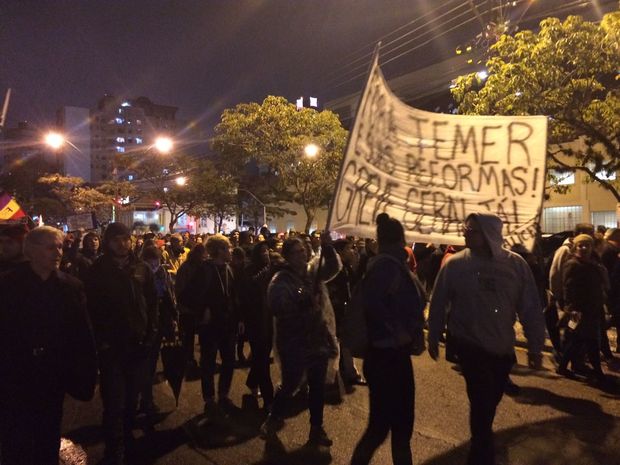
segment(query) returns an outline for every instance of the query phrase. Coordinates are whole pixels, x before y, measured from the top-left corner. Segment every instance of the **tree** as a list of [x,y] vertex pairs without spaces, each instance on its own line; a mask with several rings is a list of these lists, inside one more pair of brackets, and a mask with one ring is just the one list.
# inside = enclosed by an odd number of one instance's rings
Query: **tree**
[[19,204],[30,214],[41,214],[49,222],[63,222],[67,215],[86,212],[95,212],[100,219],[107,217],[115,197],[102,186],[93,187],[80,178],[56,173],[56,164],[47,162],[41,155],[22,159],[12,164],[10,168],[0,175],[0,186],[14,196]]
[[[513,37],[505,35],[491,48],[487,63],[488,77],[485,81],[474,73],[456,79],[452,93],[459,106],[459,111],[464,114],[545,115],[549,116],[548,167],[561,172],[581,171],[587,174],[589,180],[600,184],[620,202],[620,183],[600,174],[608,175],[620,170],[620,82],[618,71],[620,60],[620,11],[605,15],[600,24],[585,21],[580,16],[570,16],[563,22],[556,18],[549,18],[541,21],[539,32],[521,31]],[[581,139],[583,150],[569,143]]]
[[[213,163],[208,160],[191,158],[181,153],[161,154],[143,153],[138,156],[134,154],[124,154],[117,157],[118,166],[125,171],[134,173],[136,180],[134,184],[138,197],[160,202],[158,203],[170,213],[169,231],[173,232],[178,220],[184,215],[200,216],[204,214],[225,215],[234,207],[236,201],[226,203],[225,194],[235,191],[236,187],[234,180],[230,179],[223,180],[221,174],[216,169]],[[182,177],[184,182],[178,182]]]
[[[298,109],[282,97],[269,96],[261,103],[245,103],[223,111],[220,123],[216,126],[213,147],[217,154],[220,166],[230,173],[235,173],[243,189],[248,181],[243,176],[247,171],[248,164],[255,163],[262,172],[259,183],[265,191],[261,193],[254,192],[264,204],[272,205],[284,201],[291,201],[301,205],[306,215],[306,232],[310,227],[319,208],[327,207],[332,196],[348,134],[334,113],[327,110],[319,112],[312,109]],[[311,143],[318,145],[321,151],[315,159],[304,158],[304,147]]]

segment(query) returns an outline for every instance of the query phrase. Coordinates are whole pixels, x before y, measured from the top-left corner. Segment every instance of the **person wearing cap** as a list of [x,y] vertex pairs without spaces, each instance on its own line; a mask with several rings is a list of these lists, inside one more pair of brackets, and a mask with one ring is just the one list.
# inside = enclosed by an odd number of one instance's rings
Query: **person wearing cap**
[[563,275],[566,262],[571,255],[573,237],[582,234],[586,234],[594,238],[594,226],[590,223],[579,223],[575,225],[572,237],[567,238],[559,248],[555,251],[549,271],[549,287],[550,295],[549,302],[545,311],[545,317],[548,334],[554,349],[556,360],[560,360],[562,351],[563,351],[560,330],[558,326],[559,317],[559,313],[563,308]]
[[183,245],[183,237],[178,233],[170,235],[170,244],[165,249],[164,253],[162,253],[165,267],[166,266],[174,281],[179,268],[186,259],[189,252],[189,249]]
[[82,401],[90,400],[94,394],[97,375],[97,364],[94,340],[87,313],[82,285],[78,280],[59,270],[62,255],[63,233],[55,228],[44,226],[30,230],[24,241],[24,253],[28,260],[19,264],[0,278],[0,394],[0,445],[3,465],[58,465],[64,397],[66,393]]
[[101,396],[103,404],[103,425],[105,444],[104,464],[123,464],[128,443],[132,438],[132,428],[136,410],[138,394],[147,374],[148,358],[157,337],[158,312],[156,291],[153,272],[147,263],[137,258],[132,252],[131,234],[128,228],[120,223],[111,223],[105,230],[102,243],[103,255],[96,260],[89,271],[86,284],[89,311],[92,319],[99,355]]
[[485,213],[473,213],[467,217],[463,230],[466,248],[456,254],[443,266],[438,275],[430,303],[428,345],[429,355],[437,361],[439,339],[446,326],[446,316],[449,309],[448,326],[466,383],[470,407],[471,444],[467,461],[467,465],[495,465],[495,453],[492,426],[497,406],[503,396],[508,376],[515,359],[514,347],[515,343],[514,323],[517,315],[524,329],[528,344],[528,361],[531,368],[540,368],[542,360],[541,353],[545,337],[545,323],[536,285],[530,268],[523,258],[503,247],[502,220],[496,215]]
[[0,228],[0,274],[7,271],[13,270],[26,260],[22,250],[24,239],[28,231],[26,226],[21,224],[8,226]]
[[570,316],[569,327],[564,350],[556,373],[573,379],[575,374],[567,368],[569,363],[577,359],[580,354],[585,351],[593,368],[595,377],[598,382],[605,382],[606,379],[601,367],[600,354],[600,335],[602,322],[603,308],[609,286],[605,268],[593,258],[594,239],[590,235],[580,234],[574,238],[572,255],[566,262],[563,279],[563,293],[564,309]]

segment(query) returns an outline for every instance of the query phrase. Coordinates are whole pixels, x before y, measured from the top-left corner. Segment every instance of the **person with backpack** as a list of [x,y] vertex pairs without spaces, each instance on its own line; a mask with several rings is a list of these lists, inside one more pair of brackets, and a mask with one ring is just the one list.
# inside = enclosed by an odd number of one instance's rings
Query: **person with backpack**
[[415,394],[413,366],[410,357],[422,334],[424,319],[423,315],[424,301],[406,263],[405,238],[402,223],[382,212],[376,217],[377,229],[378,254],[369,261],[361,285],[363,308],[367,326],[368,344],[364,359],[363,372],[368,384],[370,409],[367,429],[356,446],[352,456],[351,465],[369,464],[375,452],[391,432],[392,458],[394,465],[409,465],[413,464],[410,442],[413,431]]

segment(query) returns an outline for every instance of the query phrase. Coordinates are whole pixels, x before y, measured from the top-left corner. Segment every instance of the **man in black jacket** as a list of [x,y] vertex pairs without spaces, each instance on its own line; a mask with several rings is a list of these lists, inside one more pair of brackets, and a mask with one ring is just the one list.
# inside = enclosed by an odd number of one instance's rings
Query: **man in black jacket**
[[80,400],[89,400],[94,394],[97,371],[95,348],[81,284],[77,279],[58,271],[62,255],[63,234],[59,230],[49,227],[41,227],[30,232],[25,239],[24,252],[29,261],[20,264],[0,277],[0,398],[0,441],[2,463],[9,465],[58,465],[58,458],[63,401],[66,393]]
[[87,280],[88,307],[92,320],[99,354],[101,395],[103,403],[103,426],[106,446],[104,464],[123,464],[126,442],[132,438],[131,433],[137,402],[138,394],[146,376],[148,355],[156,338],[158,317],[157,300],[153,274],[149,266],[131,253],[131,238],[129,229],[121,223],[110,223],[103,236],[103,255],[97,259],[90,269]]
[[[210,257],[194,275],[183,294],[179,296],[181,302],[193,311],[199,323],[200,359],[203,399],[205,403],[204,412],[209,416],[215,413],[225,412],[231,405],[229,393],[233,376],[235,357],[235,344],[240,325],[239,320],[238,300],[235,294],[233,273],[229,265],[231,258],[231,244],[227,237],[218,234],[210,237],[205,245]],[[219,408],[215,401],[215,387],[214,378],[218,351],[222,362],[217,389]]]

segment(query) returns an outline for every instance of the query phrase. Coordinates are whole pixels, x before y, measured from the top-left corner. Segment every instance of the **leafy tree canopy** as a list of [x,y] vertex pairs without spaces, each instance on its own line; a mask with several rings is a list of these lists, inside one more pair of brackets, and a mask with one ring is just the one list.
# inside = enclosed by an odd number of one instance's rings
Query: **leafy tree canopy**
[[[242,182],[241,186],[245,187],[248,162],[254,162],[262,172],[263,186],[268,186],[271,194],[275,194],[274,201],[290,200],[302,205],[307,217],[306,231],[310,227],[318,209],[327,206],[333,192],[348,134],[334,113],[327,110],[319,112],[312,109],[297,110],[295,106],[282,97],[269,96],[261,103],[244,103],[223,112],[220,123],[216,126],[213,147],[218,155],[218,164]],[[304,155],[304,148],[309,144],[315,144],[320,148],[317,157],[309,158]]]
[[[136,179],[133,184],[137,200],[159,201],[162,207],[169,211],[171,220],[168,226],[171,233],[180,217],[186,214],[194,216],[213,215],[221,221],[235,211],[236,199],[236,184],[230,177],[219,173],[211,161],[192,158],[180,153],[176,152],[167,155],[151,153],[141,154],[122,154],[117,157],[117,165],[125,172],[132,172]],[[182,178],[183,183],[176,182]]]
[[[536,115],[540,114],[549,116],[549,136],[548,157],[549,167],[561,171],[579,170],[586,173],[591,181],[598,182],[620,201],[619,181],[611,181],[604,177],[597,177],[597,173],[609,174],[620,170],[620,77],[619,73],[620,55],[620,12],[614,12],[606,15],[600,23],[587,22],[578,16],[570,16],[563,22],[556,18],[549,18],[541,21],[539,32],[521,31],[513,37],[505,35],[490,49],[491,56],[487,62],[488,78],[483,82],[475,73],[457,78],[452,92],[462,114]],[[579,139],[581,144],[569,144]]]

